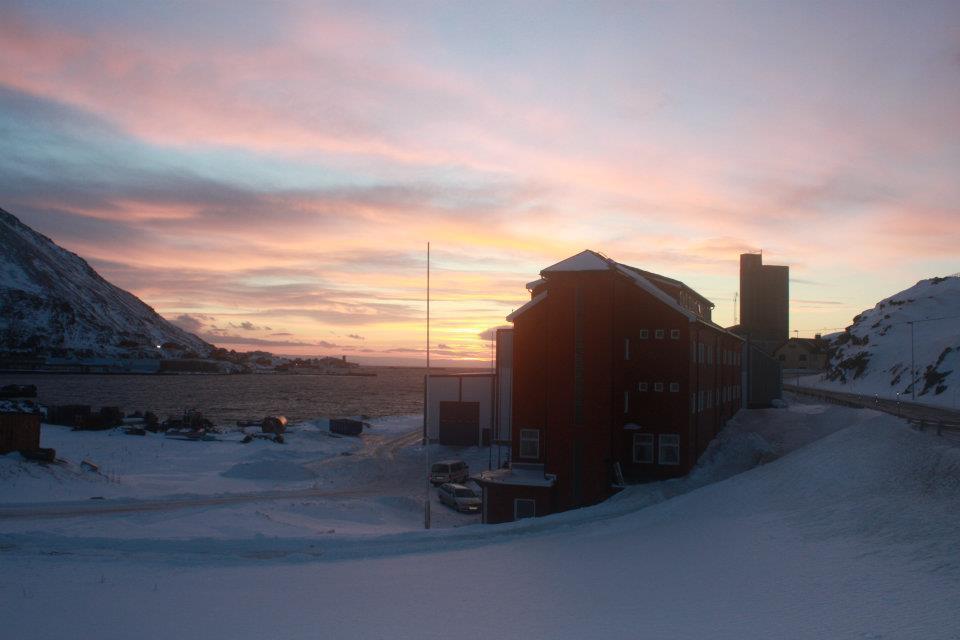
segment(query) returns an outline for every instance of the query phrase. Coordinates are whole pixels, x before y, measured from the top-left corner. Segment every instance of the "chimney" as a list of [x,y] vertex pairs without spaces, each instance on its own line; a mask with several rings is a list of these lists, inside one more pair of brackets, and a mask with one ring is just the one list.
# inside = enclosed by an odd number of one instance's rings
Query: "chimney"
[[345,362],[347,361],[347,359],[346,355],[342,355],[342,361]]

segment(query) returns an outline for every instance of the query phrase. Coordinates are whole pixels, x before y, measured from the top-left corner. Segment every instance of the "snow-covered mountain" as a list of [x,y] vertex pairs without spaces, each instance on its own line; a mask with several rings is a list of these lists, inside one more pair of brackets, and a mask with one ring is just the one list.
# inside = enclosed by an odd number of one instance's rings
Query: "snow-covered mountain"
[[196,336],[172,325],[136,296],[109,283],[93,270],[86,261],[23,224],[13,215],[0,208],[0,352],[62,357],[167,358],[207,356],[213,347]]
[[[925,279],[911,287],[879,302],[873,309],[866,310],[853,319],[853,324],[840,333],[831,336],[829,369],[822,382],[849,391],[891,397],[899,393],[906,399],[916,396],[917,401],[953,406],[960,390],[960,276]],[[915,374],[911,376],[911,360]]]

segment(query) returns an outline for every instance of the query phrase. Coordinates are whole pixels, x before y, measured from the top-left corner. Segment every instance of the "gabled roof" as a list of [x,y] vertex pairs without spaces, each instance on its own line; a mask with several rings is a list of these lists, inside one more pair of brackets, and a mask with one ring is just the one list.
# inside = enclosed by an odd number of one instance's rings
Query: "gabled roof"
[[[742,340],[741,336],[735,334],[714,323],[699,316],[682,305],[674,298],[651,281],[655,279],[689,292],[708,303],[712,308],[713,303],[688,287],[680,281],[619,263],[591,250],[586,250],[544,269],[540,272],[543,277],[539,280],[527,284],[527,288],[532,290],[548,281],[551,273],[578,272],[615,271],[630,279],[633,284],[647,292],[672,309],[684,316],[691,323],[698,322]],[[507,322],[511,322],[546,298],[548,291],[543,291],[506,317]]]
[[587,271],[604,271],[610,269],[609,260],[596,252],[589,250],[585,250],[580,253],[570,257],[542,270],[541,275],[545,275],[552,272]]
[[538,304],[547,297],[548,292],[544,291],[534,297],[522,306],[514,311],[506,317],[506,321],[513,322],[516,317],[524,313]]

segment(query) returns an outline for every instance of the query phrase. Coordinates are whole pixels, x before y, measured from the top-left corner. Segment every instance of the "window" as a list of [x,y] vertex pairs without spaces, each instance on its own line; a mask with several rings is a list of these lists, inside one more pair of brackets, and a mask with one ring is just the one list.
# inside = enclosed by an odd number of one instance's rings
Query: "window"
[[646,382],[642,382],[638,383],[638,391],[643,392],[647,392],[648,390],[648,383]]
[[624,342],[624,357],[625,361],[630,359],[630,339],[625,337]]
[[662,382],[655,382],[654,385],[654,391],[657,392],[662,392],[664,388],[664,387]]
[[533,429],[520,429],[520,436],[519,457],[524,458],[539,458],[539,430]]
[[713,361],[713,346],[708,344],[707,349],[707,363],[712,365]]
[[677,393],[679,392],[679,383],[675,382],[671,382],[669,386],[669,388],[670,392]]
[[629,392],[624,390],[623,399],[623,413],[625,414],[629,412]]
[[698,411],[702,411],[705,407],[705,399],[704,390],[700,390],[698,393]]
[[655,338],[658,339],[664,339],[665,331],[662,329],[656,329],[655,332]]
[[680,465],[679,446],[679,436],[675,434],[661,434],[659,437],[659,464],[664,465]]
[[705,408],[710,409],[713,405],[713,394],[711,390],[706,390],[705,395],[706,401]]
[[679,329],[671,329],[670,334],[670,338],[674,340],[679,340],[680,338],[680,333]]
[[695,343],[691,341],[691,354],[692,362],[695,363],[697,362],[697,356],[696,345]]
[[649,337],[649,330],[645,329],[641,329],[639,334],[641,339],[648,339]]
[[654,436],[651,434],[634,434],[633,439],[633,463],[645,463],[649,464],[654,462]]
[[698,345],[698,363],[704,363],[705,359],[705,345],[701,341]]
[[514,519],[517,520],[536,517],[536,501],[533,499],[523,499],[519,498],[514,500]]

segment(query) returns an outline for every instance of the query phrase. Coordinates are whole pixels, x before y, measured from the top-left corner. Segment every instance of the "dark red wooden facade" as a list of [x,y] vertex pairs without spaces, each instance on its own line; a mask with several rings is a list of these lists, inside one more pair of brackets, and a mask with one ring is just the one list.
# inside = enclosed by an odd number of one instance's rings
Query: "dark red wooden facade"
[[[542,465],[545,473],[557,476],[550,498],[541,501],[557,511],[593,504],[609,497],[618,481],[617,466],[625,479],[664,478],[686,475],[723,425],[740,409],[740,338],[709,322],[710,302],[676,281],[636,270],[626,271],[611,260],[609,269],[543,272],[544,279],[532,287],[534,302],[514,316],[513,361],[512,461]],[[505,503],[530,492],[525,486],[500,486],[490,492],[489,497]],[[487,506],[487,512],[505,516],[513,510],[505,504]],[[535,456],[530,440],[531,430],[538,434]],[[648,274],[643,286],[638,286],[635,273]],[[529,443],[522,447],[523,434]]]
[[41,419],[39,414],[21,413],[0,413],[0,455],[21,450],[34,450],[40,448],[40,437]]

